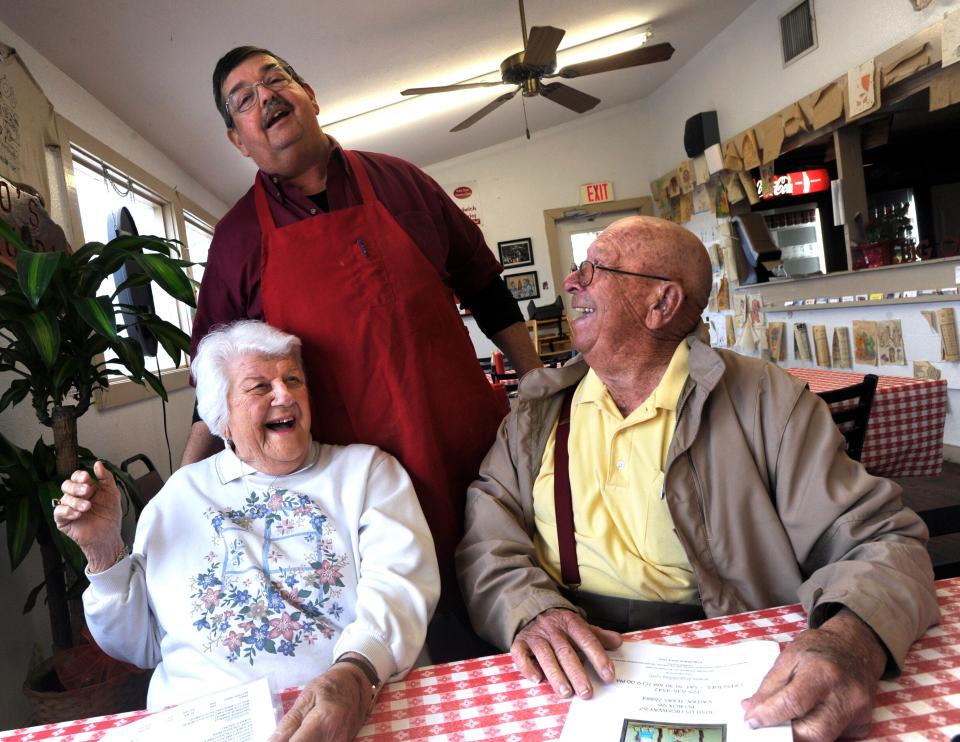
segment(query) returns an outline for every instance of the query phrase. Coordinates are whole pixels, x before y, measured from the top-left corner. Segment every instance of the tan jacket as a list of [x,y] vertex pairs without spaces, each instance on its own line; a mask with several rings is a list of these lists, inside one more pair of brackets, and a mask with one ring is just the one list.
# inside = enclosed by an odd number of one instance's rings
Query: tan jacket
[[[688,378],[678,403],[678,419],[665,470],[665,493],[678,537],[693,567],[703,608],[712,617],[801,601],[812,626],[819,626],[843,604],[875,630],[898,668],[912,642],[939,619],[926,543],[927,530],[916,514],[902,506],[898,484],[872,475],[843,453],[843,440],[825,404],[798,380],[768,362],[709,347],[691,336]],[[458,576],[474,627],[482,637],[506,650],[520,627],[549,607],[571,607],[538,563],[533,543],[534,521],[532,490],[552,423],[559,414],[562,389],[580,382],[588,367],[580,358],[561,369],[534,369],[522,379],[513,412],[506,418],[467,496],[465,534],[457,553]]]

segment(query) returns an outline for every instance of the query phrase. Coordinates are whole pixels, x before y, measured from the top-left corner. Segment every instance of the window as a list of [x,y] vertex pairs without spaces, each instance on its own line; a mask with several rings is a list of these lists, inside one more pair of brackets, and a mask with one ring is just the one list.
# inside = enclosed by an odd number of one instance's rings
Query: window
[[[125,206],[132,215],[139,234],[167,237],[165,210],[169,211],[170,205],[162,201],[159,196],[121,171],[76,147],[72,147],[74,182],[80,213],[84,242],[97,241],[106,242],[116,237],[116,215]],[[177,302],[162,290],[152,286],[154,310],[158,316],[182,328],[185,323]],[[147,360],[147,365],[153,372],[174,369],[176,365],[162,347],[158,347],[156,361]],[[103,282],[101,294],[112,294],[117,284],[112,275]],[[116,358],[112,351],[108,351],[107,358]]]
[[[201,218],[185,209],[183,213],[185,227],[186,243],[189,253],[189,259],[196,263],[205,263],[213,236],[213,227]],[[200,265],[195,265],[190,269],[192,277],[198,284],[202,279],[204,267]]]

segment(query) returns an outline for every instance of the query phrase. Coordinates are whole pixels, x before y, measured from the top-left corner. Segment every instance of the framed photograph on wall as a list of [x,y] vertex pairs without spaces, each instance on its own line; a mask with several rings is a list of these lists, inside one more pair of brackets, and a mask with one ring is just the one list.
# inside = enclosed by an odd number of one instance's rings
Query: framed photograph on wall
[[498,242],[498,249],[500,262],[504,268],[509,268],[533,265],[532,242],[530,238],[522,238],[513,240]]
[[516,300],[533,299],[541,297],[539,286],[537,272],[534,271],[505,275],[503,277],[507,286]]

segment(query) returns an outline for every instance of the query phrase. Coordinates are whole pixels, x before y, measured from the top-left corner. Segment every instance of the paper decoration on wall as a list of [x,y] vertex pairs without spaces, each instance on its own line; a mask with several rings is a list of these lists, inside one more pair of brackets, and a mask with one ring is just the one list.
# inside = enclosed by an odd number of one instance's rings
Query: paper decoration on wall
[[948,307],[937,310],[937,317],[940,329],[941,339],[941,359],[947,361],[960,361],[960,349],[958,349],[958,339],[955,320],[955,316],[953,307]]
[[854,357],[857,363],[872,365],[877,365],[877,325],[875,321],[853,320]]
[[807,123],[799,103],[794,103],[785,110],[782,115],[783,119],[783,127],[784,135],[788,138],[794,136],[800,132],[807,130]]
[[881,85],[885,88],[912,75],[930,64],[930,50],[927,41],[913,46],[905,47],[904,52],[883,66],[881,72]]
[[841,368],[852,368],[849,328],[845,327],[839,327],[834,329],[832,346],[832,362],[834,367]]
[[771,354],[768,339],[768,329],[766,325],[763,325],[756,329],[757,347],[759,351],[759,357],[764,360],[771,361]]
[[929,361],[913,361],[913,374],[914,378],[928,380],[939,380],[941,377],[941,371]]
[[931,81],[929,95],[929,111],[935,111],[960,102],[960,64],[940,74]]
[[686,223],[691,220],[693,213],[693,193],[682,193],[679,200],[679,223]]
[[814,325],[812,329],[816,362],[818,366],[825,367],[830,367],[831,361],[825,325]]
[[669,195],[667,192],[667,178],[660,178],[650,182],[651,194],[657,206],[657,210],[659,214],[664,214],[670,210]]
[[724,275],[719,280],[717,291],[717,307],[718,311],[729,311],[730,309],[729,287],[728,280]]
[[757,126],[756,131],[762,151],[762,164],[772,164],[780,154],[785,135],[783,120],[779,114],[775,114]]
[[843,85],[838,81],[834,81],[802,99],[799,103],[812,122],[813,129],[819,129],[843,116],[844,102]]
[[729,314],[725,316],[726,330],[726,343],[727,347],[733,347],[736,343],[736,335],[733,317]]
[[716,273],[722,272],[723,264],[721,252],[721,248],[719,243],[712,243],[705,246],[711,263],[712,271]]
[[938,328],[936,312],[933,310],[921,310],[921,314],[926,320],[932,332],[938,333]]
[[723,154],[719,143],[714,143],[704,151],[704,159],[707,167],[708,175],[719,173],[723,168]]
[[748,295],[748,310],[750,319],[750,323],[755,329],[764,324],[765,319],[763,310],[762,295]]
[[748,324],[743,329],[739,339],[738,344],[742,351],[748,354],[752,354],[756,351],[757,343],[753,328]]
[[711,313],[715,313],[718,311],[717,300],[719,285],[719,281],[713,279],[710,293],[707,301],[706,312]]
[[743,163],[743,170],[750,170],[759,167],[761,163],[759,155],[759,149],[756,135],[753,129],[750,129],[739,136],[738,146]]
[[681,192],[683,194],[692,192],[695,185],[692,165],[690,160],[685,160],[680,163],[677,170]]
[[737,174],[739,180],[742,188],[750,204],[753,205],[759,203],[760,199],[757,191],[756,184],[748,173],[740,170]]
[[739,171],[743,170],[743,162],[737,147],[736,140],[732,139],[724,144],[723,163],[724,169],[732,171]]
[[794,323],[794,355],[795,359],[805,361],[812,361],[812,357],[809,336],[806,323],[802,322]]
[[941,67],[945,68],[960,60],[960,11],[955,11],[945,15],[941,32]]
[[906,365],[901,320],[885,320],[878,322],[878,357],[881,365]]
[[737,173],[733,172],[723,172],[720,176],[721,182],[723,186],[730,204],[734,204],[738,203],[746,198]]
[[[48,214],[39,195],[30,186],[10,181],[0,175],[0,219],[19,235],[29,250],[40,252],[70,252],[70,248],[63,230]],[[17,250],[11,243],[0,237],[0,262],[15,268]],[[3,93],[3,79],[0,75],[0,98]],[[2,103],[0,103],[0,116],[2,116]],[[2,124],[0,124],[0,134],[2,134]],[[0,149],[4,145],[0,141]]]
[[667,192],[670,198],[680,197],[681,193],[680,180],[677,169],[665,175]]
[[760,193],[761,197],[774,196],[774,168],[773,164],[760,165]]
[[701,154],[693,158],[693,168],[695,183],[698,185],[706,185],[710,179],[710,173],[707,164],[706,156]]
[[737,292],[733,296],[733,316],[737,327],[740,328],[747,326],[747,296],[741,293]]
[[712,210],[711,198],[707,187],[703,185],[699,185],[694,187],[692,194],[692,203],[693,213],[701,213]]
[[767,327],[766,338],[767,336],[767,347],[769,354],[769,360],[776,362],[785,360],[785,350],[784,335],[786,322],[771,322]]
[[871,59],[849,70],[847,74],[847,96],[848,120],[872,111],[880,106],[880,98],[875,81],[874,61]]
[[722,182],[716,184],[714,189],[715,193],[715,207],[714,212],[717,218],[726,218],[730,216],[730,206],[727,194]]

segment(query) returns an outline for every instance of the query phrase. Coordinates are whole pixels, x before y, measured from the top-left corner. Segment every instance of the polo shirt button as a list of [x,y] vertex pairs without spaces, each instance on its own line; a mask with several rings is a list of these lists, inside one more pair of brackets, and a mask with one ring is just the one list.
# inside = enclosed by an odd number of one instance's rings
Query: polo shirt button
[[625,466],[625,462],[621,460],[616,462],[616,467],[618,470],[622,470]]
[[316,208],[312,208],[308,211],[311,215],[315,215],[317,213],[317,209]]
[[273,176],[272,178],[271,176],[271,181],[275,184],[279,183],[278,182],[278,178],[277,176]]

